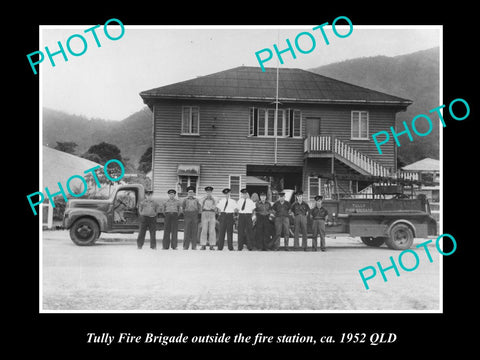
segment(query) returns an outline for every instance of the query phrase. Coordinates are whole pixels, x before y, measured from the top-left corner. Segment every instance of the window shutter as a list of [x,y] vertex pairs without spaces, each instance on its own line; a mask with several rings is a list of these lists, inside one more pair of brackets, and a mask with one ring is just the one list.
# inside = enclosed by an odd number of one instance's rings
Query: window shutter
[[267,135],[266,132],[266,124],[265,113],[266,113],[265,109],[259,109],[258,114],[258,134],[259,136],[263,136]]
[[254,134],[254,108],[250,108],[249,117],[249,136],[253,136]]
[[293,110],[293,136],[296,137],[300,137],[302,136],[301,131],[301,114],[300,110]]
[[360,137],[363,138],[368,138],[368,113],[364,111],[363,110],[360,114]]

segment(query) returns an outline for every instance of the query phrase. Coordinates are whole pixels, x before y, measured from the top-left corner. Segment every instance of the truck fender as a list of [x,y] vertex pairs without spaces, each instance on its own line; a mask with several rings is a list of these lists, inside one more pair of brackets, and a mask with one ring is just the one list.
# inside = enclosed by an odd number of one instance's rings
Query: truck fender
[[399,219],[394,221],[388,226],[387,231],[387,235],[389,235],[391,230],[396,224],[403,223],[407,225],[412,229],[413,235],[415,238],[416,236],[416,231],[415,227],[413,223],[407,220],[403,219]]
[[68,216],[68,220],[65,226],[68,230],[75,221],[82,217],[87,217],[94,218],[97,222],[101,231],[108,231],[108,225],[107,218],[103,212],[98,211],[94,209],[89,209],[81,208],[75,209],[76,208],[69,210]]

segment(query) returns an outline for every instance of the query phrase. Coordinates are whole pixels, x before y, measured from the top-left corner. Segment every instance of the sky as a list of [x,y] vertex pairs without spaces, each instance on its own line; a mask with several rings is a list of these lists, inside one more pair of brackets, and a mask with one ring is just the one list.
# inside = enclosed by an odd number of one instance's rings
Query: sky
[[[107,27],[110,36],[119,40],[110,40],[106,36],[101,25],[95,32],[101,46],[97,46],[91,32],[83,32],[94,25],[77,26],[40,26],[39,50],[45,52],[45,46],[53,53],[59,49],[57,42],[61,42],[69,60],[65,62],[61,54],[53,57],[56,66],[52,67],[46,54],[44,60],[39,66],[41,106],[77,115],[116,121],[124,119],[145,106],[139,94],[142,91],[178,82],[240,66],[260,66],[254,52],[277,45],[280,50],[286,48],[287,37],[293,45],[295,37],[301,32],[308,32],[315,37],[315,47],[308,55],[296,51],[296,60],[288,52],[283,55],[284,64],[279,67],[307,69],[354,58],[382,55],[393,56],[405,54],[441,45],[442,28],[438,26],[391,26],[373,27],[353,25],[353,31],[348,37],[342,38],[335,35],[330,26],[324,28],[329,44],[325,43],[319,30],[311,30],[317,25],[275,26],[134,26],[125,25],[124,34],[120,38],[120,28],[112,24]],[[66,50],[66,40],[74,34],[83,34],[88,48],[79,56],[73,56]],[[85,47],[78,36],[71,39],[70,45],[73,52],[81,53]],[[300,46],[307,50],[312,44],[304,34],[300,39]],[[265,63],[265,67],[277,67],[276,55]],[[335,26],[340,34],[348,34],[348,25]]]

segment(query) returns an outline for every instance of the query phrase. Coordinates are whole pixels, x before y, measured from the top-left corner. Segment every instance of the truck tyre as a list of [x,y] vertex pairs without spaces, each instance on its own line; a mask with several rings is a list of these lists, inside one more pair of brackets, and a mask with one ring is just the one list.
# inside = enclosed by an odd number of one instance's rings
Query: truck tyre
[[408,249],[412,246],[414,238],[413,232],[410,226],[406,224],[402,223],[398,223],[392,227],[390,231],[390,235],[385,241],[387,246],[392,249],[397,250],[404,250]]
[[384,237],[361,237],[361,241],[368,246],[377,247],[379,247],[385,243],[386,238]]
[[72,241],[77,245],[82,246],[86,246],[93,245],[99,237],[100,233],[99,227],[96,221],[90,218],[84,217],[76,220],[70,229],[70,236]]

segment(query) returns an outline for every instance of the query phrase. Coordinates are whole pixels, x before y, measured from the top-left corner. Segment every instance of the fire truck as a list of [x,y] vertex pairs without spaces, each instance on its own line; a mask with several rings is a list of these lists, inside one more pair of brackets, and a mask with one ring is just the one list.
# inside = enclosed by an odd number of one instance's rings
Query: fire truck
[[[378,178],[371,185],[371,193],[361,197],[357,195],[343,196],[333,194],[323,201],[323,206],[327,209],[329,214],[326,220],[326,235],[342,237],[340,236],[360,237],[361,241],[368,246],[380,247],[384,244],[392,249],[403,250],[411,247],[415,238],[425,238],[437,235],[437,223],[431,212],[429,202],[424,195],[415,195],[413,182],[410,183],[411,195],[405,192],[405,184],[397,180],[394,185],[390,180]],[[81,246],[94,244],[102,232],[111,233],[130,233],[137,232],[139,228],[137,204],[144,199],[144,187],[138,183],[118,186],[108,200],[78,199],[69,201],[65,212],[63,226],[70,231],[70,237],[74,243]],[[286,200],[291,202],[295,201],[294,190],[285,189]],[[157,219],[157,229],[163,229],[163,217],[160,213]],[[183,222],[180,216],[179,230],[183,230]],[[153,198],[161,204],[166,199],[160,198]],[[332,181],[337,181],[338,176],[333,175]],[[308,223],[308,229],[311,230],[311,219]],[[325,174],[323,179],[331,175]],[[315,204],[309,202],[311,208]]]

